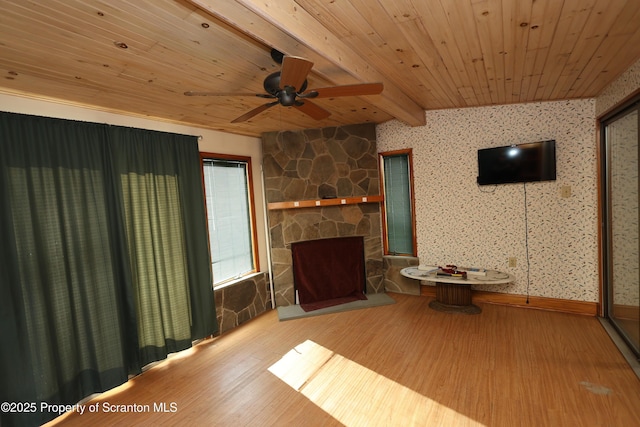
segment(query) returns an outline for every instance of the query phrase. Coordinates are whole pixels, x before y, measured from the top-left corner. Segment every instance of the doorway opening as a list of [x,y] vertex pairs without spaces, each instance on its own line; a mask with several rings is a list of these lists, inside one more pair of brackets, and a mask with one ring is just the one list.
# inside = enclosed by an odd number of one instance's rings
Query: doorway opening
[[628,102],[600,119],[601,136],[601,193],[603,286],[604,317],[635,356],[636,360],[640,360],[640,180],[638,169],[640,157],[639,131],[640,125],[640,92]]

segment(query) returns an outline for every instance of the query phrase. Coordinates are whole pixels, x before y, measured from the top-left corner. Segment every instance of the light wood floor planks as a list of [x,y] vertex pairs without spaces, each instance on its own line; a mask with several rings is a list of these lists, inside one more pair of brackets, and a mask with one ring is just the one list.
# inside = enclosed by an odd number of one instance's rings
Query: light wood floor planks
[[[98,425],[330,426],[450,426],[640,426],[640,382],[595,317],[485,304],[481,315],[446,314],[428,308],[429,297],[390,294],[398,302],[393,305],[282,322],[273,310],[221,337],[205,341],[193,349],[173,357],[122,386],[87,403],[100,405],[97,413],[71,414],[51,423],[59,426]],[[145,412],[106,413],[105,407],[136,404]],[[154,404],[166,403],[168,412],[154,412]]]

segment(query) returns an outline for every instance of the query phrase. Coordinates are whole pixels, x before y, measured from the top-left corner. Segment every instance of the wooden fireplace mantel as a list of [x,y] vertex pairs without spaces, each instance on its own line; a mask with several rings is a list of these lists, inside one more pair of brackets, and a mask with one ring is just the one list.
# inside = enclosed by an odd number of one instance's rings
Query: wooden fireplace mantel
[[294,209],[298,208],[321,207],[327,206],[350,205],[364,203],[375,203],[382,202],[384,199],[382,195],[374,195],[372,196],[342,197],[327,199],[305,200],[296,201],[276,202],[268,203],[268,209],[271,210]]

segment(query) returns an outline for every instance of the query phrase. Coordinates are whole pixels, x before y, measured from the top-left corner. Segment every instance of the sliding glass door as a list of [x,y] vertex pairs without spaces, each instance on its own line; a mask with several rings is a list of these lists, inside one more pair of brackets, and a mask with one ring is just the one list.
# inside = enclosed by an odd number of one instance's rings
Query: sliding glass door
[[639,188],[640,184],[638,173],[639,153],[639,119],[640,99],[632,103],[607,117],[601,121],[603,151],[603,172],[602,176],[604,229],[604,267],[605,315],[638,357],[640,357],[640,234]]

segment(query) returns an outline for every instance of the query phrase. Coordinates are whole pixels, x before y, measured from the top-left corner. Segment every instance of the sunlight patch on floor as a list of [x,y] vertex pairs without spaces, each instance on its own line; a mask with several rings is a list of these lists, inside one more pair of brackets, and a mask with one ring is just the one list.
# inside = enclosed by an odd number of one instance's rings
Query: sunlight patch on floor
[[268,369],[272,373],[346,426],[359,425],[403,425],[442,425],[479,426],[483,425],[451,409],[334,352],[308,339],[291,350]]

